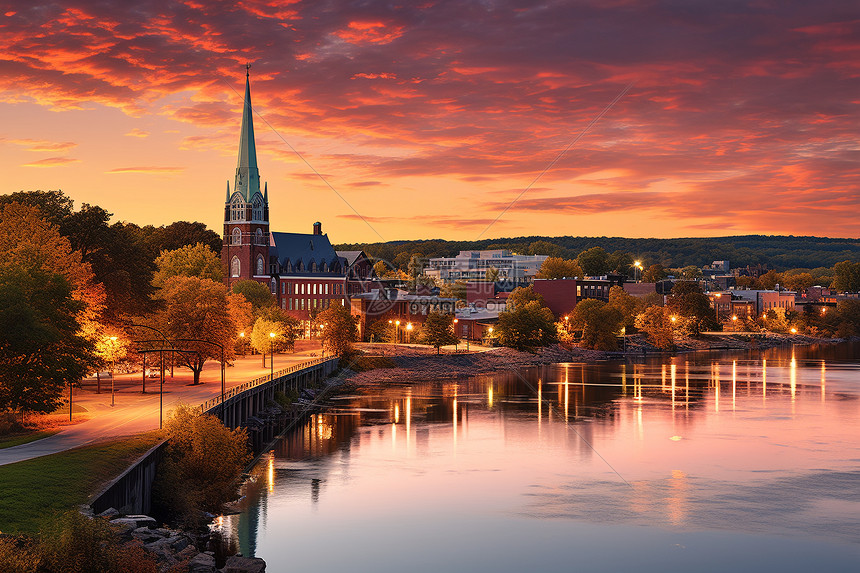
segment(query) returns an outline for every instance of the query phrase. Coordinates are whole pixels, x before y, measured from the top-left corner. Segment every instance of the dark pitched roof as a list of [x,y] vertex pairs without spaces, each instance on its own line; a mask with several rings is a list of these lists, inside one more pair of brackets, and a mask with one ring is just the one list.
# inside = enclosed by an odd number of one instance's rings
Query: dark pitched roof
[[287,259],[294,269],[298,262],[302,262],[306,270],[309,270],[312,261],[320,265],[324,260],[329,267],[340,260],[326,235],[272,232],[271,234],[270,255],[276,256],[279,263],[284,266]]
[[355,251],[337,251],[337,255],[346,260],[348,266],[354,265],[359,258],[359,257],[364,256],[364,252],[360,250]]

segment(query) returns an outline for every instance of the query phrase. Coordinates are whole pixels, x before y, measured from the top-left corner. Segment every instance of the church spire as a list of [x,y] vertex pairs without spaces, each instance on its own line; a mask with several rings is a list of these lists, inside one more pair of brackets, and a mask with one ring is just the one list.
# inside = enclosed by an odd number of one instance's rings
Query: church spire
[[253,110],[251,102],[249,76],[250,64],[246,64],[246,84],[239,147],[238,162],[234,187],[234,192],[240,192],[249,203],[256,192],[260,192],[260,181],[257,163],[253,122]]

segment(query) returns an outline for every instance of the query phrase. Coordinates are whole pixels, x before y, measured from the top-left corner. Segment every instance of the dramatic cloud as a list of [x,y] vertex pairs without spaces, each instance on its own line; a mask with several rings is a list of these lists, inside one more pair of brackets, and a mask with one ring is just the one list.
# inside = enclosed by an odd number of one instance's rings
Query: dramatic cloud
[[[855,213],[860,204],[860,5],[839,0],[727,3],[699,0],[542,1],[486,0],[389,4],[248,0],[231,4],[172,0],[158,3],[73,0],[23,3],[0,15],[0,103],[32,102],[53,110],[91,110],[96,104],[116,108],[130,116],[154,115],[198,130],[182,133],[180,151],[234,153],[245,63],[250,62],[261,157],[310,182],[316,177],[280,138],[292,144],[314,168],[350,188],[408,188],[404,181],[425,180],[415,197],[426,196],[435,179],[443,191],[456,181],[462,201],[450,208],[472,210],[467,221],[492,220],[507,201],[539,177],[537,185],[504,215],[537,232],[538,217],[622,215],[644,210],[655,217],[651,233],[667,232],[656,218],[669,217],[691,230],[731,229],[752,232],[860,235]],[[564,232],[563,222],[547,219],[547,232]],[[632,88],[610,110],[605,107],[632,82]],[[411,226],[420,237],[426,220]],[[134,128],[129,137],[148,133]]]

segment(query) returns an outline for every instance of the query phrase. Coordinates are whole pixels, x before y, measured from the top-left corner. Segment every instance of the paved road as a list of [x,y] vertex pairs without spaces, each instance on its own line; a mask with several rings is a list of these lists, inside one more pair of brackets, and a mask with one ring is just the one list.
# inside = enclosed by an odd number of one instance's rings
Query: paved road
[[[73,399],[74,403],[87,409],[90,419],[82,423],[68,426],[55,435],[29,443],[0,450],[0,466],[55,453],[105,439],[153,430],[159,428],[159,379],[147,379],[147,394],[141,394],[141,372],[129,375],[117,375],[115,382],[114,407],[111,406],[110,379],[102,379],[101,394],[96,394],[96,379],[85,380],[80,390],[76,389]],[[179,403],[197,405],[221,393],[220,363],[208,362],[201,374],[202,384],[194,386],[191,372],[186,368],[175,368],[173,380],[167,376],[164,388],[164,418]],[[263,368],[260,355],[238,359],[226,371],[226,389],[270,373],[268,357]],[[298,346],[295,353],[274,356],[274,371],[317,357],[321,351],[311,345]]]

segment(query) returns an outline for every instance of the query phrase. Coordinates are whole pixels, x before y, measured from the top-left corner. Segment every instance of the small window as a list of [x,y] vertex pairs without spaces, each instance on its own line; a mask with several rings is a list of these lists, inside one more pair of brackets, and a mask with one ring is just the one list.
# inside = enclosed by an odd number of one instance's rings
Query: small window
[[241,229],[237,227],[233,229],[231,236],[231,243],[234,245],[241,245]]
[[264,245],[263,240],[263,232],[261,228],[256,229],[256,244],[259,245]]
[[325,294],[328,295],[329,293],[329,285],[327,282],[325,285]]
[[234,256],[231,262],[231,277],[239,277],[241,272],[241,265],[240,261],[238,257]]
[[256,267],[256,273],[257,275],[261,275],[265,274],[265,264],[262,256],[258,255]]

